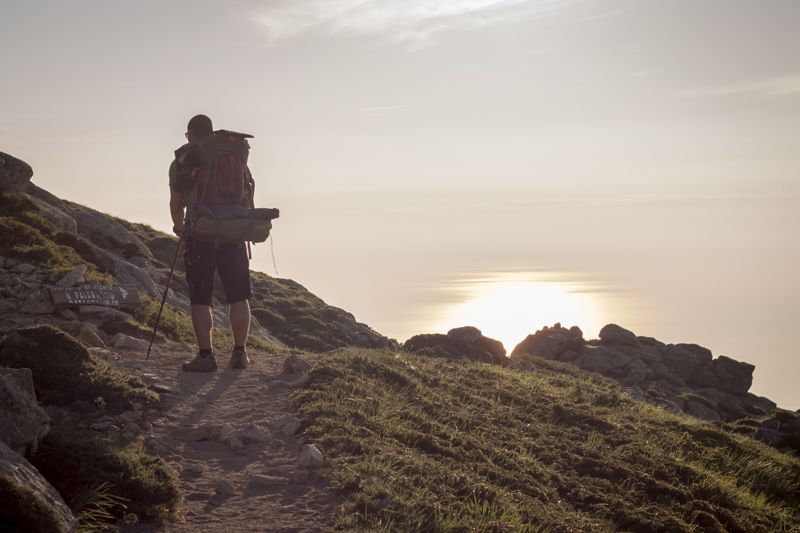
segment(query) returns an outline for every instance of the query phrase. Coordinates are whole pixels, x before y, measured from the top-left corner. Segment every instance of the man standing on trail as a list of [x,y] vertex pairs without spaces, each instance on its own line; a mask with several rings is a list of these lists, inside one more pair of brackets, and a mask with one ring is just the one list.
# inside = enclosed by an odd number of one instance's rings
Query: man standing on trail
[[211,119],[204,115],[196,115],[189,121],[185,135],[187,143],[176,151],[176,156],[169,169],[170,209],[174,233],[185,238],[184,262],[191,306],[191,317],[199,348],[196,358],[182,364],[183,371],[204,372],[214,372],[217,368],[212,346],[212,322],[211,305],[215,271],[219,272],[229,309],[229,316],[234,343],[228,366],[238,369],[246,368],[250,362],[245,350],[250,324],[250,309],[248,299],[251,295],[248,253],[244,242],[222,243],[199,241],[186,234],[185,218],[198,200],[199,183],[208,178],[208,164],[203,155],[203,145],[214,136]]

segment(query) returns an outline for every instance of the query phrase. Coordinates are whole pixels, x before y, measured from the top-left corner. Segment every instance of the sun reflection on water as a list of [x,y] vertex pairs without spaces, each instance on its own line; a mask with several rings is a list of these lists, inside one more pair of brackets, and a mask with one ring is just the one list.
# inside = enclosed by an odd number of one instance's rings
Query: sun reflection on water
[[570,281],[568,275],[557,273],[509,272],[464,278],[450,283],[441,290],[448,292],[450,303],[442,305],[436,314],[439,318],[434,324],[433,331],[444,332],[452,328],[469,325],[477,327],[484,335],[502,341],[509,354],[523,338],[544,326],[560,322],[564,327],[579,326],[587,339],[596,336],[601,326],[600,322],[603,316],[600,289],[590,283]]

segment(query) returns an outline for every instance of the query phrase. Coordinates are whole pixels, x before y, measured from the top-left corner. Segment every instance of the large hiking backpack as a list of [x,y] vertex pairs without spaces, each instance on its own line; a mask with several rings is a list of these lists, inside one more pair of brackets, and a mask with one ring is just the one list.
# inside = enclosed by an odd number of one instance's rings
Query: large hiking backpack
[[278,217],[278,209],[256,209],[253,202],[255,183],[247,165],[249,146],[247,140],[251,135],[219,129],[203,141],[183,147],[175,153],[179,163],[189,168],[192,186],[187,214],[189,235],[197,240],[213,242],[217,244],[246,241],[255,243],[264,241],[268,238],[271,227],[271,220]]

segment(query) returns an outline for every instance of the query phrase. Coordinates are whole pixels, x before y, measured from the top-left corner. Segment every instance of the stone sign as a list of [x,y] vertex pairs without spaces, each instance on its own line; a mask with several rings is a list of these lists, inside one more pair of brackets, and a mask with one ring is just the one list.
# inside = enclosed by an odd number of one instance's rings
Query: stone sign
[[59,307],[71,307],[85,305],[94,305],[112,307],[135,307],[139,305],[140,301],[138,292],[129,286],[121,286],[86,285],[67,288],[48,287],[54,306]]

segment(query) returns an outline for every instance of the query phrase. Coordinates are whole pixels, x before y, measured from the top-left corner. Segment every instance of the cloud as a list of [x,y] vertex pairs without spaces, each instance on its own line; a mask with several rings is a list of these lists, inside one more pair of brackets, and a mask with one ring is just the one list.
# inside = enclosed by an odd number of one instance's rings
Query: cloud
[[695,89],[683,92],[682,96],[691,98],[696,97],[719,96],[735,96],[739,95],[763,97],[791,97],[800,96],[800,73],[795,73],[787,75],[767,78],[760,80],[735,84],[708,87]]
[[425,46],[434,34],[447,30],[476,28],[516,20],[524,17],[548,15],[580,0],[335,0],[279,0],[264,7],[256,17],[257,21],[265,27],[270,38],[275,41],[289,39],[311,31],[319,31],[329,35],[379,35],[391,41],[414,47]]

